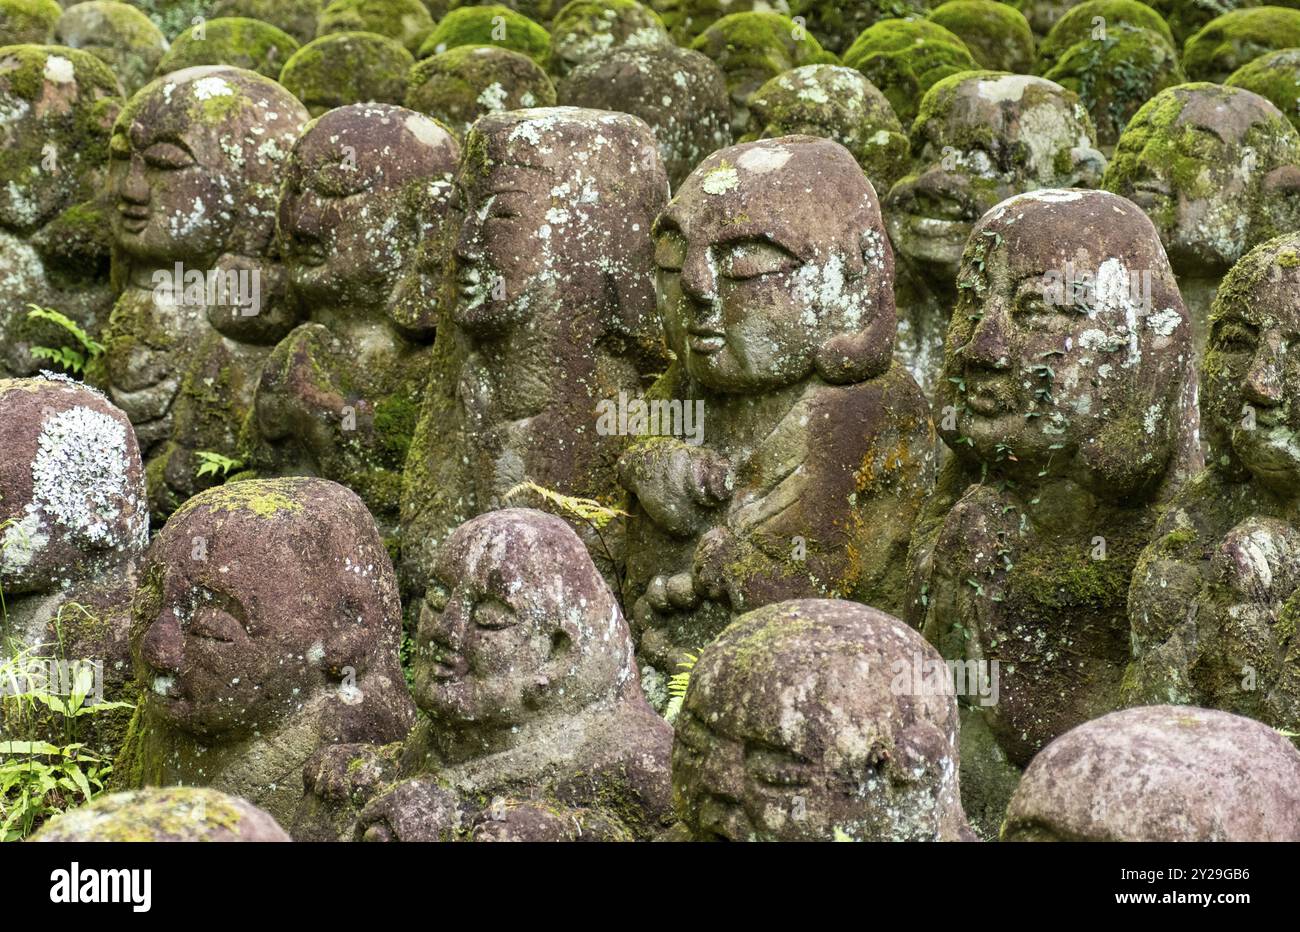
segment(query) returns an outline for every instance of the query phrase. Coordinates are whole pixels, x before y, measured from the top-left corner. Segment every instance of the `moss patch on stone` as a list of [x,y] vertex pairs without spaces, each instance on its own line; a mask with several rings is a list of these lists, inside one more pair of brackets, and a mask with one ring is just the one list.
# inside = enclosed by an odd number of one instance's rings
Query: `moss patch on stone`
[[285,64],[300,47],[293,37],[272,25],[249,18],[220,18],[192,28],[178,36],[158,66],[157,75],[203,65],[229,65],[254,71],[276,80]]
[[1222,83],[1237,69],[1268,52],[1285,48],[1300,47],[1300,11],[1277,6],[1264,6],[1258,8],[1235,10],[1213,20],[1186,41],[1183,57],[1183,65],[1190,80]]
[[434,27],[433,19],[421,0],[334,0],[320,13],[317,36],[348,32],[369,32],[386,36],[399,42],[414,55]]
[[462,7],[448,13],[427,37],[419,49],[419,58],[425,58],[459,46],[476,45],[496,45],[525,54],[545,68],[551,53],[551,37],[545,28],[522,14],[502,5]]
[[301,100],[314,118],[331,109],[354,103],[374,102],[400,104],[405,97],[407,76],[414,64],[414,58],[407,49],[395,40],[374,33],[338,33],[319,38],[302,47],[286,63],[280,75],[280,83]]
[[960,38],[981,68],[1014,73],[1028,73],[1034,61],[1035,41],[1031,28],[1022,13],[1008,5],[994,0],[949,0],[930,12],[926,19],[943,27]]
[[953,33],[936,23],[922,20],[880,22],[863,32],[844,56],[844,64],[857,69],[884,93],[899,118],[906,126],[916,116],[918,103],[929,89],[940,80],[963,71],[979,70],[977,63],[963,42]]

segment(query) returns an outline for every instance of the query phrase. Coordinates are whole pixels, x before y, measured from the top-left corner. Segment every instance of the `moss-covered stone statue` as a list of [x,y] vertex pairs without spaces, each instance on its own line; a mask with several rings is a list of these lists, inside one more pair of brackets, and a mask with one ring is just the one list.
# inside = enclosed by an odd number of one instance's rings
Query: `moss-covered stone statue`
[[1190,80],[1221,83],[1239,68],[1262,55],[1275,50],[1300,46],[1300,10],[1279,6],[1261,6],[1253,8],[1234,10],[1212,20],[1187,40],[1184,48],[1183,65]]
[[630,636],[617,603],[576,534],[560,518],[526,509],[503,509],[478,517],[455,530],[440,549],[428,590],[422,595],[416,640],[414,693],[422,715],[404,746],[328,748],[317,755],[305,769],[308,791],[291,830],[299,840],[431,841],[491,837],[500,840],[561,840],[577,834],[600,840],[648,839],[663,830],[672,815],[668,773],[672,728],[652,710],[641,691]]
[[1300,840],[1300,753],[1275,731],[1251,719],[1205,709],[1163,705],[1127,709],[1084,723],[1053,741],[1033,759],[1012,799],[1001,835],[1007,841],[1191,842],[1294,842]]
[[1072,7],[1078,4],[1079,0],[1006,0],[1007,4],[1022,12],[1036,37],[1040,39],[1046,36],[1054,25]]
[[419,51],[424,40],[434,28],[434,22],[422,0],[333,0],[321,11],[318,22],[317,35],[322,36],[338,33],[361,32],[380,34],[399,42],[413,54]]
[[422,60],[411,70],[404,106],[440,121],[462,138],[476,119],[488,112],[555,106],[556,90],[546,72],[526,55],[499,46],[471,45],[457,47]]
[[360,494],[384,533],[396,543],[402,471],[423,397],[438,310],[436,305],[406,306],[399,287],[425,241],[443,239],[459,151],[447,129],[413,111],[387,105],[359,104],[333,110],[309,125],[289,158],[279,210],[279,249],[288,279],[289,297],[306,321],[281,341],[264,365],[244,439],[242,461],[260,476],[311,475],[334,480]]
[[750,97],[749,106],[753,118],[751,138],[771,138],[799,134],[819,136],[837,141],[852,153],[876,191],[886,193],[907,170],[910,160],[908,137],[884,95],[856,70],[842,66],[823,64],[805,66],[788,71],[766,82]]
[[1105,191],[1048,190],[1014,196],[987,213],[973,229],[962,263],[936,408],[940,434],[952,451],[914,533],[909,560],[913,567],[907,617],[949,660],[998,666],[997,702],[968,701],[962,720],[963,797],[967,813],[985,837],[995,834],[1017,773],[1052,737],[1116,707],[1129,646],[1126,598],[1133,565],[1155,526],[1158,507],[1199,464],[1190,328],[1172,272],[1153,225],[1136,205]]
[[228,67],[197,67],[160,77],[131,99],[116,123],[111,143],[110,190],[112,194],[115,273],[123,290],[112,312],[104,340],[106,351],[93,365],[90,375],[131,418],[146,458],[151,509],[159,520],[213,479],[199,477],[200,451],[234,458],[238,431],[249,408],[262,360],[294,324],[292,311],[283,299],[283,273],[274,249],[275,209],[285,160],[308,115],[282,86],[254,72]]
[[1088,111],[1096,129],[1098,143],[1104,152],[1111,153],[1125,127],[1140,107],[1161,90],[1186,82],[1175,48],[1154,30],[1118,23],[1107,27],[1103,37],[1082,39],[1061,52],[1043,76],[1078,94]]
[[120,787],[203,785],[243,797],[287,826],[303,795],[303,765],[318,749],[333,744],[400,741],[414,721],[414,710],[398,661],[401,616],[394,572],[369,512],[355,494],[327,480],[304,478],[236,482],[196,495],[154,538],[141,571],[131,635],[141,702],[112,778]]
[[900,326],[898,356],[930,397],[941,377],[943,345],[952,308],[957,301],[956,282],[959,263],[973,224],[990,208],[1013,194],[1045,187],[1092,187],[1098,184],[1107,163],[1096,147],[1092,124],[1077,95],[1052,82],[1031,76],[983,72],[950,76],[936,84],[922,100],[919,115],[911,129],[911,146],[916,158],[912,171],[893,186],[884,202],[890,238],[899,258],[896,289]]
[[167,39],[145,14],[126,3],[109,0],[88,0],[68,7],[63,13],[56,28],[56,44],[87,51],[104,61],[110,67],[129,97],[153,78],[158,64],[168,48]]
[[98,337],[114,301],[109,278],[110,252],[107,207],[102,191],[108,164],[108,143],[113,123],[123,103],[120,87],[108,67],[89,53],[52,46],[23,45],[0,48],[0,377],[32,375],[50,363],[33,354],[34,347],[56,350],[69,345],[84,355],[85,349],[67,330],[49,321],[29,318],[29,304],[58,310],[93,338]]
[[377,34],[357,32],[329,34],[308,43],[290,57],[280,75],[280,83],[300,100],[312,117],[317,117],[334,108],[356,103],[384,103],[400,105],[406,96],[408,77],[415,62],[413,56],[397,41]]
[[[891,360],[895,330],[891,258],[875,193],[850,153],[837,143],[806,135],[737,145],[713,154],[689,177],[655,225],[659,304],[665,335],[677,359],[645,399],[656,419],[619,463],[620,480],[633,496],[625,592],[642,661],[665,675],[714,637],[738,614],[776,601],[808,597],[844,597],[898,611],[906,589],[904,558],[911,525],[932,484],[934,440],[927,403],[910,376]],[[665,424],[674,405],[694,418],[678,433]]]
[[570,0],[556,15],[551,25],[552,41],[550,71],[560,79],[578,66],[595,61],[616,48],[644,48],[672,44],[667,31],[657,13],[635,0]]
[[699,52],[670,45],[647,48],[619,48],[592,62],[574,68],[558,86],[558,98],[561,105],[618,111],[632,114],[645,122],[653,131],[671,186],[675,189],[706,155],[731,143],[731,107],[725,78],[716,64]]
[[523,14],[503,5],[493,4],[480,6],[466,6],[453,10],[441,19],[419,48],[419,57],[424,58],[466,45],[495,45],[525,54],[544,68],[549,62],[551,54],[551,38],[546,29]]
[[1264,54],[1239,68],[1223,82],[1226,86],[1242,88],[1264,97],[1276,106],[1290,121],[1295,126],[1300,130],[1300,49],[1288,48]]
[[178,36],[158,65],[157,74],[161,75],[199,65],[229,65],[254,71],[277,80],[288,59],[301,47],[294,38],[274,26],[257,20],[244,18],[221,18],[203,22]]
[[1258,0],[1142,0],[1148,5],[1160,13],[1170,27],[1176,48],[1182,49],[1190,36],[1197,32],[1212,20],[1239,7],[1259,6]]
[[1205,342],[1209,310],[1221,277],[1249,248],[1273,237],[1300,228],[1300,134],[1269,101],[1245,90],[1195,82],[1164,90],[1142,107],[1132,118],[1119,141],[1102,186],[1141,205],[1155,224],[1176,274],[1192,320],[1197,352]]
[[[858,0],[848,3],[837,0],[788,0],[789,15],[800,20],[826,50],[841,56],[866,29],[882,21],[924,18],[928,8],[937,4],[937,0]],[[786,5],[779,2],[773,5],[784,13]],[[756,3],[754,8],[765,9],[765,4]]]
[[72,843],[131,842],[288,842],[292,840],[271,815],[244,800],[204,787],[180,786],[120,792],[100,797],[88,804],[65,812],[48,821],[30,840],[37,842]]
[[954,74],[979,69],[976,61],[959,37],[936,23],[925,20],[885,20],[865,30],[844,54],[844,64],[858,70],[882,91],[902,122],[908,126],[917,116],[918,106],[926,92],[939,81]]
[[1058,19],[1038,46],[1036,72],[1042,74],[1054,67],[1067,50],[1081,43],[1089,42],[1104,43],[1116,28],[1143,29],[1156,34],[1172,48],[1175,41],[1167,23],[1151,6],[1138,0],[1088,0],[1074,5]]
[[254,19],[276,27],[291,36],[300,44],[306,44],[317,36],[318,17],[325,4],[325,0],[215,0],[212,7],[210,18],[236,17]]
[[[139,561],[149,540],[142,460],[128,419],[97,391],[60,377],[0,380],[0,551],[0,590],[4,596],[0,624],[0,650],[6,658],[23,653],[20,667],[69,686],[85,671],[89,674],[94,700],[121,701],[128,698],[130,608]],[[81,719],[78,737],[94,754],[114,755],[130,715],[119,710]],[[15,738],[38,738],[68,743],[61,717],[51,733],[16,733],[0,720],[0,730]],[[50,661],[69,664],[52,675]],[[0,714],[21,711],[7,704]]]
[[1294,660],[1295,624],[1300,602],[1300,459],[1294,438],[1300,429],[1300,379],[1289,343],[1300,329],[1300,235],[1292,234],[1259,245],[1239,261],[1225,278],[1211,315],[1209,343],[1202,370],[1201,407],[1210,450],[1207,469],[1186,485],[1168,508],[1140,560],[1128,595],[1133,655],[1123,694],[1128,703],[1163,702],[1191,704],[1243,714],[1289,732],[1300,730],[1300,672]]
[[[457,184],[462,219],[449,278],[457,292],[448,322],[439,322],[435,359],[419,428],[406,464],[402,506],[403,554],[409,584],[424,589],[432,549],[468,517],[506,504],[521,483],[533,482],[549,490],[618,508],[624,498],[615,476],[616,461],[628,442],[628,431],[600,416],[639,396],[642,386],[667,364],[655,310],[652,226],[667,197],[667,179],[648,127],[630,115],[573,108],[550,108],[488,114],[478,120],[465,141]],[[619,525],[599,529],[576,517],[573,521],[604,571],[614,574],[622,562]]]
[[838,600],[806,599],[769,605],[741,617],[704,649],[694,667],[676,724],[672,760],[673,794],[681,826],[670,835],[701,841],[953,841],[974,839],[961,808],[958,769],[958,708],[948,667],[933,647],[899,620],[869,606]]
[[752,129],[748,102],[753,93],[768,80],[790,69],[808,64],[839,63],[835,56],[823,50],[811,33],[787,17],[776,13],[749,12],[732,14],[721,18],[691,43],[691,48],[704,54],[718,65],[725,77],[732,107],[731,126],[733,137],[737,138]]
[[48,44],[53,40],[58,21],[63,11],[58,0],[0,0],[0,47],[21,44]]
[[1022,13],[1006,3],[989,0],[947,0],[928,13],[926,18],[959,37],[981,69],[1017,73],[1030,73],[1035,54],[1035,39],[1029,24]]

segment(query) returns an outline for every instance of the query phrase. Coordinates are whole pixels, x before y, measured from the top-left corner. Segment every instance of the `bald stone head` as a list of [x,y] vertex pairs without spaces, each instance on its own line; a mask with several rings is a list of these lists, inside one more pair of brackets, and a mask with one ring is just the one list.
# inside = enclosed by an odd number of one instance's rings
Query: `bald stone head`
[[292,840],[270,814],[243,799],[204,787],[167,787],[121,792],[97,798],[89,804],[66,812],[49,821],[31,840],[41,842],[288,842]]
[[835,141],[805,136],[791,136],[734,146],[712,154],[687,178],[655,225],[660,311],[668,343],[691,377],[712,392],[761,393],[797,383],[815,373],[830,383],[857,382],[883,371],[888,365],[896,324],[892,290],[893,264],[874,190],[849,151]]
[[1300,752],[1276,730],[1256,721],[1223,712],[1184,706],[1149,706],[1115,712],[1076,727],[1046,746],[1029,764],[1011,800],[1002,830],[1002,840],[1047,841],[1300,841]]
[[[739,618],[705,649],[693,669],[677,727],[672,764],[674,795],[679,817],[696,839],[759,840],[826,840],[846,836],[854,840],[958,840],[968,832],[958,789],[957,705],[947,667],[934,648],[901,621],[869,607],[839,600],[797,600],[764,607]],[[912,675],[912,670],[929,670],[932,676]]]

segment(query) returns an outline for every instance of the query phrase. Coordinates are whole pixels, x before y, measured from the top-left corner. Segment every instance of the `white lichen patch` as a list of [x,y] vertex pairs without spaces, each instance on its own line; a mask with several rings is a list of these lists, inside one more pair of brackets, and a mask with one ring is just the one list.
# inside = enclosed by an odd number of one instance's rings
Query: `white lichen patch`
[[704,192],[711,195],[723,195],[739,186],[739,177],[735,168],[728,164],[724,163],[707,172],[700,186]]
[[219,97],[234,95],[234,90],[222,77],[212,76],[199,79],[192,84],[192,92],[197,100],[204,101]]
[[786,147],[778,145],[761,145],[749,149],[738,158],[736,163],[738,167],[747,171],[762,174],[778,170],[784,166],[793,155]]
[[75,69],[72,62],[65,57],[58,55],[52,55],[47,58],[44,68],[44,76],[46,80],[56,83],[66,84],[75,83]]

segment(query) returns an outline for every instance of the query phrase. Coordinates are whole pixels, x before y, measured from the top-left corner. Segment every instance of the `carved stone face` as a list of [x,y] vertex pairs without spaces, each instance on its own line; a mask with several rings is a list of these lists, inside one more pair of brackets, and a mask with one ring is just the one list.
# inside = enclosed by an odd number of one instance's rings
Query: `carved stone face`
[[116,200],[113,231],[117,246],[127,257],[140,263],[211,262],[224,252],[258,257],[270,246],[282,165],[306,117],[301,105],[274,81],[244,70],[222,67],[199,67],[176,72],[155,81],[133,98],[118,120],[111,141],[110,191]]
[[1133,117],[1122,134],[1102,186],[1134,201],[1146,211],[1156,225],[1174,268],[1180,275],[1221,276],[1252,244],[1293,227],[1277,228],[1268,216],[1285,206],[1296,183],[1286,176],[1286,167],[1300,163],[1300,137],[1273,105],[1249,91],[1206,84],[1190,84],[1167,89],[1150,100]]
[[1300,372],[1300,304],[1296,303],[1300,280],[1300,236],[1292,235],[1260,245],[1245,256],[1224,280],[1212,312],[1209,342],[1203,369],[1203,404],[1212,437],[1227,449],[1212,448],[1212,454],[1237,460],[1258,482],[1289,498],[1300,492]]
[[852,356],[888,352],[893,340],[892,263],[874,191],[849,152],[835,142],[805,136],[792,136],[731,147],[712,154],[688,177],[655,225],[659,307],[668,343],[696,382],[718,393],[761,393],[795,383],[828,366],[831,342],[852,334],[859,342]]
[[576,534],[561,519],[532,510],[506,509],[485,514],[460,526],[443,545],[435,565],[435,581],[426,592],[417,632],[415,694],[418,705],[436,720],[458,728],[471,723],[499,729],[562,713],[573,713],[596,701],[619,694],[624,684],[635,678],[630,635],[615,600]]
[[1013,197],[992,210],[974,227],[958,280],[958,303],[952,314],[938,407],[953,406],[956,425],[940,427],[943,438],[963,459],[1021,469],[1050,463],[1065,469],[1077,456],[1086,469],[1128,468],[1161,472],[1183,427],[1176,405],[1190,353],[1188,320],[1171,271],[1151,223],[1135,205],[1107,192],[1046,190]]
[[333,110],[310,125],[296,145],[286,168],[284,189],[279,206],[279,238],[290,285],[297,299],[309,306],[325,303],[373,304],[391,292],[423,233],[440,218],[426,215],[429,202],[448,189],[459,151],[454,140],[440,124],[410,110],[383,104],[359,104]]
[[26,235],[72,204],[90,198],[100,183],[107,158],[109,132],[121,106],[121,90],[107,66],[86,52],[43,46],[12,46],[0,54],[0,227]]
[[[696,839],[759,840],[830,840],[840,831],[859,841],[957,839],[965,827],[958,791],[957,706],[947,668],[935,650],[902,622],[868,607],[838,600],[801,600],[772,605],[744,615],[704,650],[693,671],[677,727],[672,762],[674,795],[679,817]],[[926,682],[912,683],[912,670],[929,662],[943,673]],[[909,679],[907,689],[894,690],[904,673]]]
[[629,115],[574,108],[546,108],[485,115],[476,123],[465,143],[457,189],[463,220],[454,256],[458,295],[454,321],[473,336],[487,338],[507,332],[555,302],[575,306],[600,300],[613,286],[624,314],[650,315],[653,295],[647,232],[668,185],[650,133],[642,123]]
[[0,380],[0,512],[0,588],[8,595],[41,592],[92,577],[97,571],[134,562],[147,543],[148,515],[140,453],[128,419],[99,393],[69,380]]
[[134,607],[133,639],[138,677],[146,689],[146,713],[179,730],[209,739],[242,736],[276,725],[293,715],[321,686],[338,683],[338,702],[383,704],[387,697],[376,681],[402,682],[396,663],[401,614],[391,564],[368,511],[353,492],[319,478],[243,481],[201,493],[175,513],[150,547]]
[[1300,797],[1300,755],[1287,739],[1260,722],[1218,711],[1185,706],[1162,705],[1125,709],[1085,723],[1059,737],[1040,752],[1028,766],[1011,800],[1002,834],[1004,840],[1045,841],[1294,841],[1300,838]]
[[1092,187],[1099,181],[1106,161],[1094,147],[1091,123],[1076,95],[1040,77],[985,72],[954,75],[935,84],[924,96],[912,133],[912,148],[918,167],[895,184],[884,203],[891,241],[900,253],[936,279],[952,281],[973,224],[991,207],[1014,194],[1043,187]]

